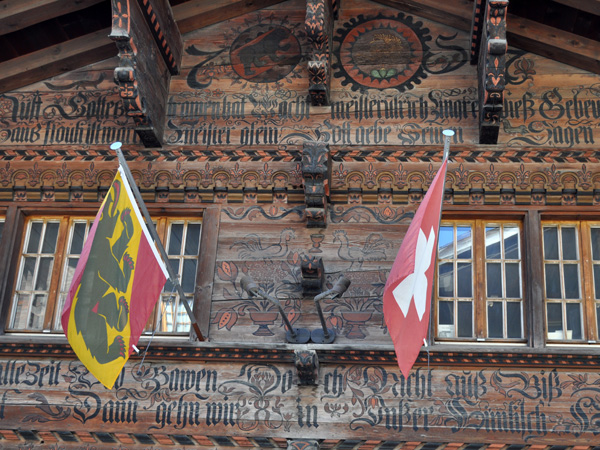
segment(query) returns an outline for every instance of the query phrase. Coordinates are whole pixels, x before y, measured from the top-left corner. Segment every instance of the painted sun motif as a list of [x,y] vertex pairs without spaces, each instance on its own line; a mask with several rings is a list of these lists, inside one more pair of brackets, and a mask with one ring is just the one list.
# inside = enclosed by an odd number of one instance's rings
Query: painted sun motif
[[421,21],[414,23],[412,17],[401,14],[395,17],[384,17],[366,18],[362,15],[346,23],[334,39],[339,42],[338,63],[334,64],[335,76],[342,79],[342,85],[350,85],[353,90],[364,88],[386,89],[393,88],[403,91],[412,88],[427,76],[423,64],[429,52],[427,42],[431,40],[428,29],[422,27]]

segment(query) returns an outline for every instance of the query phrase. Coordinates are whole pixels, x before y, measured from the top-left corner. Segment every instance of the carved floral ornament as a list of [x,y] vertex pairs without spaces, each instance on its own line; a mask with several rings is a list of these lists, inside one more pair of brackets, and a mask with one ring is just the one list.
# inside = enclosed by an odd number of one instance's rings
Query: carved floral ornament
[[[196,193],[200,202],[243,202],[262,193],[272,195],[275,202],[302,202],[302,196],[289,200],[287,195],[302,193],[302,171],[300,162],[224,162],[183,163],[179,162],[141,163],[134,162],[130,166],[137,185],[147,192],[154,190],[159,201],[169,201],[169,195]],[[542,165],[537,163],[491,164],[453,162],[449,167],[446,180],[446,203],[502,203],[517,195],[530,196],[533,204],[543,203],[546,196],[562,196],[561,204],[575,204],[579,198],[587,197],[586,203],[600,204],[600,173],[593,164],[553,163]],[[338,204],[346,194],[351,204],[353,199],[371,195],[368,202],[398,203],[419,201],[437,172],[438,163],[363,163],[334,161],[332,167],[331,195]],[[0,184],[4,192],[4,200],[9,200],[11,189],[14,194],[10,200],[39,201],[40,190],[45,200],[70,200],[54,195],[62,192],[75,192],[91,194],[108,189],[116,169],[114,163],[100,162],[64,162],[60,164],[42,162],[9,161],[0,166]]]

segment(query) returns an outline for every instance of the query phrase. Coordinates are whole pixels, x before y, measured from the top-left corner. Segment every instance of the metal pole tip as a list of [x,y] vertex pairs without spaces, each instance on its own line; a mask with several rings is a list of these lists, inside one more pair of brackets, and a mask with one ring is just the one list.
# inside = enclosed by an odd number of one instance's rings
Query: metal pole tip
[[442,131],[443,135],[447,137],[451,137],[454,136],[455,132],[453,130],[447,129]]
[[115,142],[111,144],[110,149],[112,150],[116,150],[121,148],[122,144],[121,142]]

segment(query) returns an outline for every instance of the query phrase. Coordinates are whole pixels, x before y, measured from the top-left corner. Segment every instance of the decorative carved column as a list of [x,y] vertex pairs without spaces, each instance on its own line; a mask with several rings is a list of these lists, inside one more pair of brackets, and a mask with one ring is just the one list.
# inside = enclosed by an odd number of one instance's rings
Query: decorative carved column
[[479,126],[479,144],[497,144],[500,124],[500,116],[502,112],[504,98],[507,43],[506,36],[506,19],[508,0],[488,0],[482,30],[478,69],[479,75],[479,101],[480,105]]
[[312,228],[325,228],[327,225],[326,221],[327,207],[327,196],[329,193],[329,182],[331,170],[331,165],[329,149],[327,143],[318,141],[319,142],[305,142],[303,147],[302,162],[302,172],[304,180],[304,187],[306,207],[307,227]]
[[[332,0],[307,0],[307,8],[305,21],[305,25],[308,39],[312,46],[312,53],[311,58],[308,62],[309,82],[310,82],[309,91],[312,106],[322,106],[329,105],[330,100],[331,58],[331,46],[333,31],[333,11]],[[336,14],[340,4],[336,1]]]

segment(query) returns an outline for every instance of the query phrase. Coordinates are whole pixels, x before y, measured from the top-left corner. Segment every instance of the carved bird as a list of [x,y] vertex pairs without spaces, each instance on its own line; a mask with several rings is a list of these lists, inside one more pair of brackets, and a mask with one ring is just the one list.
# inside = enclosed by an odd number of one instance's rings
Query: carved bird
[[367,236],[365,243],[362,248],[357,247],[351,247],[349,241],[346,231],[342,230],[337,230],[333,232],[334,238],[334,243],[339,241],[338,255],[342,260],[351,261],[353,265],[356,261],[361,268],[364,261],[379,261],[387,259],[385,249],[389,247],[390,243],[386,242],[380,233],[372,233]]
[[269,260],[283,258],[287,256],[288,252],[288,242],[295,238],[295,234],[292,228],[286,228],[281,232],[279,242],[268,246],[264,247],[261,241],[261,237],[256,234],[250,234],[245,236],[243,240],[236,241],[230,246],[230,250],[235,247],[239,248],[238,255],[241,258],[251,260]]

